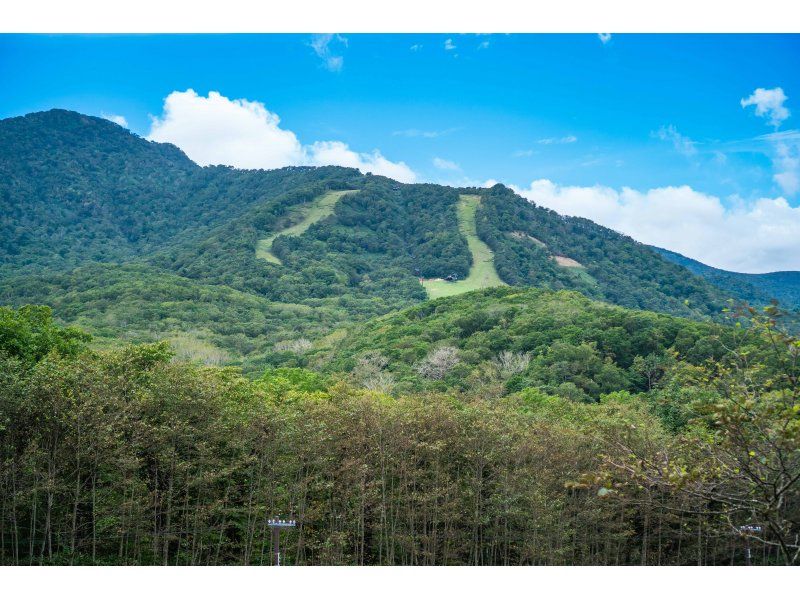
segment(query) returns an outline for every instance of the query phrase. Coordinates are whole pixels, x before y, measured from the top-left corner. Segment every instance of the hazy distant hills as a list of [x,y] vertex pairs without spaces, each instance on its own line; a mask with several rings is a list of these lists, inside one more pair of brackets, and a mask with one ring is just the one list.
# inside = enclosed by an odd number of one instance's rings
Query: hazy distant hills
[[800,308],[800,272],[794,271],[775,272],[760,274],[752,274],[732,272],[718,269],[671,251],[654,247],[653,249],[669,260],[688,269],[693,273],[704,278],[733,297],[755,304],[765,304],[775,298],[783,308],[794,309]]
[[[228,359],[246,355],[278,360],[270,351],[276,343],[304,338],[321,339],[343,325],[420,303],[428,297],[420,279],[467,278],[474,258],[457,211],[461,195],[479,196],[472,231],[486,248],[501,281],[507,285],[576,290],[592,298],[624,306],[698,318],[717,315],[729,294],[752,300],[774,293],[782,301],[798,301],[795,272],[747,279],[748,285],[734,286],[737,275],[716,270],[714,275],[585,219],[565,217],[532,204],[501,185],[488,189],[461,189],[429,184],[406,185],[344,167],[292,167],[269,171],[197,166],[173,145],[149,142],[106,120],[60,109],[0,121],[0,303],[17,305],[32,302],[52,305],[60,319],[79,323],[103,337],[124,336],[141,340],[174,337],[192,346],[220,349]],[[335,190],[337,202],[320,211],[318,199]],[[269,260],[255,250],[269,238]]]

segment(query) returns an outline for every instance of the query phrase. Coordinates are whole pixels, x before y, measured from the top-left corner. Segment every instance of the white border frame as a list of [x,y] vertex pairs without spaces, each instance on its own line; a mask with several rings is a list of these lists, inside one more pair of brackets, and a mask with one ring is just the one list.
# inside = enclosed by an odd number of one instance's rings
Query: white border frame
[[639,32],[662,33],[732,32],[775,33],[800,31],[800,4],[793,0],[574,0],[406,0],[391,2],[376,0],[188,0],[139,0],[135,2],[105,0],[8,0],[1,9],[0,32],[39,33],[141,33],[220,33],[243,32],[253,33],[364,32],[398,33],[407,32],[493,32],[515,33],[604,32],[622,33]]

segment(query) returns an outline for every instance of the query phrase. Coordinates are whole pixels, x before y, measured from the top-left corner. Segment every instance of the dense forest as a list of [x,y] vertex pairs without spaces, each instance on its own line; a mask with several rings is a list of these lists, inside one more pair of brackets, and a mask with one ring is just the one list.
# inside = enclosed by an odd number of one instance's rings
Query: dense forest
[[[590,300],[576,292],[500,287],[442,300],[437,300],[378,318],[354,328],[327,347],[308,352],[290,365],[309,365],[332,372],[353,372],[356,378],[362,374],[368,386],[382,379],[382,389],[403,392],[465,390],[488,384],[484,392],[505,394],[534,386],[552,395],[583,402],[597,400],[602,394],[620,390],[639,392],[649,390],[675,358],[697,365],[709,359],[719,358],[733,331],[729,327],[675,318],[650,312],[625,309]],[[441,356],[440,370],[430,371],[435,355]],[[367,365],[372,362],[382,365],[379,376]]]
[[[289,367],[269,369],[253,381],[235,369],[195,365],[176,359],[167,343],[130,345],[100,352],[90,349],[85,332],[55,325],[47,307],[0,308],[0,558],[3,564],[266,564],[270,559],[269,517],[296,517],[299,526],[284,536],[285,562],[292,564],[744,564],[748,543],[755,564],[796,564],[800,553],[800,400],[798,339],[780,333],[778,311],[730,313],[741,326],[706,330],[709,349],[685,358],[675,349],[670,360],[643,362],[635,387],[576,397],[553,394],[550,381],[531,378],[520,390],[491,389],[515,364],[501,351],[475,387],[391,394],[340,375]],[[665,317],[651,329],[664,333],[663,342],[696,348],[697,324]],[[576,301],[572,307],[603,331],[620,319],[642,317]],[[547,321],[526,323],[531,336],[551,334]],[[419,370],[437,378],[435,363]],[[451,332],[441,319],[443,337]]]

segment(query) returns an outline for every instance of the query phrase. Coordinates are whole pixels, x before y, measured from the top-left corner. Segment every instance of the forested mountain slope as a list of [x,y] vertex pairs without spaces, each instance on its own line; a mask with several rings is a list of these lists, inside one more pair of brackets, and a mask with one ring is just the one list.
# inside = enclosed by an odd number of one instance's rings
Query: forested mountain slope
[[147,255],[182,238],[202,236],[209,229],[246,212],[253,205],[322,180],[347,178],[358,172],[345,169],[283,169],[271,171],[238,171],[225,167],[200,168],[174,146],[145,141],[110,121],[63,110],[54,110],[0,121],[0,269],[10,272],[62,269],[94,261],[120,261]]
[[[407,185],[342,167],[292,167],[269,171],[197,166],[174,146],[149,142],[108,121],[58,109],[0,121],[0,303],[16,305],[33,302],[53,305],[58,319],[80,323],[104,339],[124,334],[140,340],[154,340],[178,333],[220,348],[233,357],[256,354],[268,362],[285,359],[270,349],[277,343],[319,339],[343,326],[424,301],[428,295],[418,279],[468,275],[473,257],[458,219],[459,195],[481,196],[474,218],[477,237],[492,250],[494,266],[504,284],[578,290],[588,296],[626,306],[701,318],[718,314],[726,294],[645,246],[587,220],[564,217],[531,204],[501,185],[490,189],[460,189],[430,184]],[[302,223],[314,201],[333,191],[344,191],[331,210],[297,235],[279,234]],[[295,315],[286,319],[252,317],[254,306],[275,303]],[[273,262],[257,257],[258,242],[270,237]]]
[[756,305],[765,304],[774,299],[778,300],[782,307],[789,309],[800,309],[800,272],[794,271],[787,271],[758,274],[750,274],[727,271],[712,267],[677,253],[659,248],[652,248],[657,252],[672,262],[684,267],[696,275],[701,276],[731,296],[744,300]]
[[97,259],[119,259],[135,255],[138,249],[152,247],[176,232],[179,222],[195,214],[198,206],[182,189],[197,166],[172,145],[150,143],[135,137],[109,121],[59,110],[0,121],[0,210],[2,214],[0,241],[0,268],[10,270],[66,267]]
[[[501,278],[510,284],[576,289],[591,297],[605,300],[620,305],[688,316],[718,312],[723,297],[716,288],[677,265],[668,262],[645,245],[586,219],[562,216],[551,210],[539,207],[514,194],[509,188],[498,185],[483,192],[484,198],[477,216],[478,234],[495,250],[495,264]],[[565,267],[558,264],[568,258],[583,267]]]
[[620,390],[647,391],[676,358],[696,364],[719,355],[723,347],[718,338],[730,333],[725,326],[614,306],[591,300],[576,292],[500,287],[433,301],[375,319],[355,327],[330,346],[308,356],[306,362],[329,371],[349,372],[354,381],[367,387],[406,392],[459,389],[466,392],[487,384],[496,388],[485,392],[502,393],[534,387],[546,393],[580,401],[597,400],[602,394]]
[[472,264],[467,278],[460,278],[454,273],[449,274],[446,278],[421,279],[430,299],[461,294],[468,291],[504,285],[497,272],[494,263],[494,254],[487,244],[481,240],[477,233],[476,226],[476,212],[482,196],[476,195],[461,194],[459,200],[457,214],[459,222],[459,230],[466,240],[470,251]]
[[[764,545],[753,558],[757,564],[800,563],[800,484],[798,338],[781,332],[780,310],[746,308],[719,315],[730,294],[642,244],[581,218],[568,218],[533,205],[504,187],[459,189],[431,184],[409,185],[339,167],[250,170],[196,166],[173,146],[150,143],[106,121],[62,110],[0,121],[0,502],[0,564],[264,564],[270,552],[269,518],[280,512],[301,522],[287,539],[287,561],[300,564],[735,564],[743,562],[741,525],[762,525]],[[419,278],[467,277],[478,247],[504,285],[430,301]],[[274,260],[260,258],[257,249],[266,238]]]

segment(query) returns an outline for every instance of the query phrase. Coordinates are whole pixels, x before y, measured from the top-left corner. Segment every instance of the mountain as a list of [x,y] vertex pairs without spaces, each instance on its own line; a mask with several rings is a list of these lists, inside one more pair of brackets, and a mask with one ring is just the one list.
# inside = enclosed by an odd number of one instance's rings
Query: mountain
[[293,363],[303,358],[295,352],[274,350],[324,338],[343,326],[414,305],[440,293],[453,294],[493,285],[528,286],[572,290],[609,303],[702,319],[719,314],[727,294],[649,247],[585,219],[565,217],[532,204],[500,184],[490,189],[456,188],[430,184],[409,185],[342,167],[291,167],[268,171],[196,166],[175,146],[147,141],[106,120],[60,109],[0,121],[0,304],[51,304],[62,322],[79,323],[103,340],[122,336],[138,340],[177,338],[187,347],[234,362],[246,356],[250,363]]
[[800,309],[800,271],[787,271],[758,274],[739,273],[718,269],[671,251],[654,247],[653,249],[670,261],[684,267],[696,275],[703,277],[715,286],[736,298],[747,301],[752,304],[759,305],[767,304],[773,299],[777,300],[782,307],[792,310]]
[[0,240],[0,271],[13,272],[68,267],[95,260],[104,261],[129,258],[162,242],[178,231],[172,214],[188,219],[196,204],[177,191],[197,167],[179,150],[171,145],[149,143],[126,132],[123,128],[108,121],[61,110],[2,120],[0,128],[0,207],[3,213]]
[[[148,255],[183,238],[201,238],[207,230],[245,212],[253,205],[332,174],[324,168],[312,174],[291,168],[277,171],[235,171],[229,168],[200,168],[173,145],[148,142],[110,121],[63,110],[54,110],[0,121],[0,205],[3,215],[0,225],[0,273],[66,269],[91,262],[118,262]],[[334,177],[342,175],[338,168]]]
[[586,219],[563,216],[554,211],[536,206],[500,184],[482,192],[485,199],[477,216],[478,233],[495,252],[495,261],[500,277],[511,285],[541,286],[578,290],[591,297],[624,306],[689,316],[717,313],[720,297],[718,289],[664,259],[645,245]]

